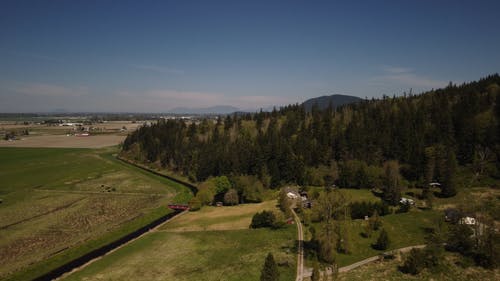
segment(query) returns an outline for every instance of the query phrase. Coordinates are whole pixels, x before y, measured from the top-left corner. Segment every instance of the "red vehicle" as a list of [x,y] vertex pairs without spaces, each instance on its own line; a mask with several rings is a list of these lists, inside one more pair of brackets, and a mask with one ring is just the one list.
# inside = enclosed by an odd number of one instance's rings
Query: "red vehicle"
[[189,205],[183,204],[170,204],[169,203],[168,208],[175,210],[187,210],[189,209]]

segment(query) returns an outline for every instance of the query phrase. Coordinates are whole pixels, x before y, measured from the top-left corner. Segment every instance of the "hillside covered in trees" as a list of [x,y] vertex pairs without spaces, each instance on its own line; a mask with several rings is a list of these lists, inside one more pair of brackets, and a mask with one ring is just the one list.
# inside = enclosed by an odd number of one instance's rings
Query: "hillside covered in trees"
[[307,112],[311,112],[312,108],[316,105],[318,110],[324,110],[331,106],[334,110],[338,107],[343,105],[350,104],[363,101],[358,97],[345,95],[335,94],[336,95],[323,96],[309,99],[303,102],[302,105]]
[[[441,182],[443,196],[452,196],[455,191],[454,175],[458,167],[463,167],[476,177],[499,177],[498,157],[500,157],[500,76],[495,74],[475,82],[458,85],[451,84],[443,89],[433,90],[423,94],[367,100],[339,107],[321,110],[315,105],[310,112],[300,105],[291,105],[269,112],[221,117],[217,122],[206,120],[196,124],[181,120],[161,120],[150,126],[145,126],[130,134],[124,142],[122,155],[132,160],[150,164],[154,164],[189,177],[192,181],[203,181],[210,177],[224,175],[231,176],[248,175],[257,177],[265,187],[276,187],[291,183],[303,185],[328,185],[335,184],[341,187],[369,188],[391,185],[386,180],[405,181],[407,185],[425,186],[430,182]],[[392,170],[398,170],[401,175],[390,176]]]

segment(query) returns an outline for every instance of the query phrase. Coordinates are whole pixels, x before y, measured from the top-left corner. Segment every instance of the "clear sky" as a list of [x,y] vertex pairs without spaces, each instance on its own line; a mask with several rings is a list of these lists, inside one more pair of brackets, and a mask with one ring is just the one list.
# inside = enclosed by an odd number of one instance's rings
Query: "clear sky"
[[235,1],[126,1],[88,0],[34,1],[2,0],[0,4],[0,112],[50,111],[63,108],[70,111],[163,112],[175,107],[204,107],[216,105],[228,105],[249,109],[301,102],[309,98],[329,94],[345,94],[366,97],[399,94],[412,89],[414,93],[444,86],[450,81],[457,83],[474,80],[500,71],[500,1],[426,1],[422,0],[406,1]]

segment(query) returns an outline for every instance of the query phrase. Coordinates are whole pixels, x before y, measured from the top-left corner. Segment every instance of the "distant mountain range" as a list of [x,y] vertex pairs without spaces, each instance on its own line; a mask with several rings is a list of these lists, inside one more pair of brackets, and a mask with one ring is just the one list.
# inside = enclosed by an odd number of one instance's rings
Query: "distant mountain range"
[[169,110],[168,113],[177,114],[229,114],[235,112],[240,111],[240,109],[232,106],[220,105],[216,106],[215,106],[203,108],[193,108],[179,107]]
[[[358,102],[363,100],[361,98],[353,96],[334,94],[336,95],[324,96],[309,99],[302,103],[306,110],[306,111],[310,111],[315,103],[318,105],[319,109],[325,109],[329,106],[330,102],[334,108],[347,104]],[[168,111],[168,113],[177,114],[228,114],[242,112],[256,112],[259,110],[243,110],[233,106],[221,105],[209,107],[203,108],[194,108],[180,107],[174,108]],[[270,106],[262,109],[262,111],[272,111],[274,108],[279,109],[280,106]]]
[[316,104],[317,105],[319,109],[324,109],[328,108],[328,107],[331,103],[334,109],[335,108],[343,105],[348,104],[359,102],[363,100],[363,99],[354,96],[335,94],[336,95],[323,96],[309,99],[301,104],[305,107],[306,111],[311,111],[312,107]]

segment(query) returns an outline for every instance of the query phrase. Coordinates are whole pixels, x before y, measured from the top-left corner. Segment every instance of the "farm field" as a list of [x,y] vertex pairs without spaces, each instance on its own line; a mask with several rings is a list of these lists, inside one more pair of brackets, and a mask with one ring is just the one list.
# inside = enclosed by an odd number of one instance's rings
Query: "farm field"
[[24,137],[19,140],[12,141],[0,140],[0,147],[36,147],[59,148],[101,148],[116,145],[120,143],[125,139],[126,135],[93,135],[82,137],[71,135],[67,136],[66,134],[53,134],[49,135],[37,135]]
[[[45,132],[45,133],[57,131],[61,131],[63,132],[72,130],[72,126],[62,126],[54,125],[38,124],[32,123],[24,124],[25,119],[15,121],[10,121],[0,120],[0,130],[23,129],[29,129],[35,132]],[[96,123],[91,126],[104,131],[118,131],[125,126],[129,131],[136,129],[143,124],[143,122],[119,121],[109,121],[104,123]],[[44,121],[42,120],[29,120],[32,122]],[[81,122],[77,120],[72,121],[71,119],[67,122]],[[64,117],[58,118],[54,117],[54,119],[68,119]]]
[[258,280],[264,260],[268,252],[272,252],[277,262],[283,265],[279,267],[280,273],[280,280],[295,280],[296,264],[295,244],[296,238],[296,225],[288,225],[280,230],[260,229],[247,229],[254,213],[259,211],[276,209],[274,200],[258,204],[248,204],[231,207],[204,207],[200,211],[184,214],[165,224],[157,230],[135,241],[63,279],[64,280],[206,280]]
[[[83,127],[90,129],[90,136],[83,137],[75,136],[75,133],[78,133],[73,126],[65,126],[37,124],[30,124],[26,125],[21,122],[12,122],[0,121],[0,135],[2,138],[0,141],[0,147],[46,147],[69,148],[101,148],[120,144],[126,138],[127,132],[135,130],[142,125],[142,122],[134,123],[127,121],[112,121],[104,123],[97,123],[93,125],[88,125]],[[3,139],[3,134],[13,131],[18,132],[24,130],[28,130],[30,135],[23,135],[17,136],[15,140],[8,141]]]
[[32,276],[82,254],[89,250],[112,240],[170,212],[165,206],[170,202],[187,202],[191,196],[188,189],[178,184],[156,176],[118,161],[111,155],[116,152],[116,148],[93,149],[17,148],[0,148],[0,233],[0,280],[16,272],[13,278],[19,280],[31,278]]

